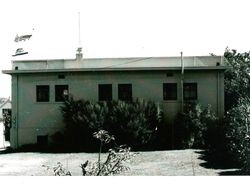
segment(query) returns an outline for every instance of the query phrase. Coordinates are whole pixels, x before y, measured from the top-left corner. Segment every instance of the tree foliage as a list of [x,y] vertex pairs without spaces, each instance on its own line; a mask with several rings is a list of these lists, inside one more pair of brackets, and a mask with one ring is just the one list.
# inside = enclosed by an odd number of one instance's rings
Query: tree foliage
[[225,110],[227,111],[233,107],[237,104],[239,99],[243,97],[250,97],[250,52],[239,53],[235,50],[230,50],[227,48],[224,54],[225,59],[226,63],[229,67],[229,68],[225,73]]
[[226,49],[224,56],[226,60],[226,64],[230,67],[225,73],[225,108],[226,112],[225,116],[226,120],[224,125],[226,132],[226,140],[230,143],[226,145],[228,151],[238,163],[240,163],[242,167],[242,171],[248,175],[250,172],[250,140],[249,136],[250,116],[250,52],[239,53],[235,50]]
[[218,123],[217,119],[213,111],[212,110],[211,105],[208,105],[208,107],[204,108],[199,104],[186,104],[184,109],[185,109],[183,113],[179,113],[176,117],[174,124],[174,128],[175,146],[177,148],[210,148],[215,145],[216,140],[214,139],[217,137]]
[[237,105],[227,112],[227,135],[230,144],[228,145],[229,151],[233,154],[235,159],[242,165],[242,169],[246,174],[250,174],[250,99],[247,97],[243,97],[245,98],[240,98]]
[[116,137],[116,142],[121,145],[126,144],[130,146],[134,149],[144,149],[151,146],[156,135],[156,130],[161,120],[159,108],[157,106],[154,102],[142,100],[136,100],[132,102],[119,101],[103,102],[94,102],[82,100],[74,100],[73,98],[69,98],[64,104],[61,109],[63,114],[65,125],[65,140],[68,145],[82,149],[86,149],[95,150],[97,146],[97,142],[92,138],[92,133],[102,129],[106,130]]

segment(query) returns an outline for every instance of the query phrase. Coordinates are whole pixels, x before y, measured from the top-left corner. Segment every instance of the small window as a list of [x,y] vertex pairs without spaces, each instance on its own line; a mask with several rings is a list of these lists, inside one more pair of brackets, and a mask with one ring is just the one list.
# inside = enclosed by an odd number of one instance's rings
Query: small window
[[119,100],[128,101],[132,101],[132,84],[118,84],[118,98]]
[[99,101],[111,101],[112,99],[112,84],[99,84],[98,88],[99,86],[98,94],[99,92]]
[[58,79],[65,79],[65,75],[63,74],[59,74],[58,77]]
[[183,90],[184,100],[197,100],[197,83],[184,83]]
[[173,77],[173,73],[169,73],[171,72],[167,73],[167,77]]
[[36,86],[36,98],[37,102],[49,102],[49,85],[40,85]]
[[68,99],[68,93],[69,95],[68,90],[68,85],[55,85],[55,101],[58,102],[63,102],[63,101]]
[[166,100],[177,100],[177,83],[164,83],[163,86],[163,99]]

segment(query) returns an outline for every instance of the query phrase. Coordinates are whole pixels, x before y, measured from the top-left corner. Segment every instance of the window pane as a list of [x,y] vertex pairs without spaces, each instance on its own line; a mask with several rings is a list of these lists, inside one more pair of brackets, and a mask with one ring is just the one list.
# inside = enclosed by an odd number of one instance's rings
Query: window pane
[[118,98],[119,100],[128,101],[132,101],[132,84],[118,84]]
[[97,87],[99,87],[98,90],[99,88],[98,94],[99,92],[99,101],[111,101],[112,99],[112,84],[101,84]]
[[68,99],[68,85],[56,85],[55,88],[55,101],[57,102],[61,102]]
[[36,86],[36,94],[37,96],[36,95],[37,102],[49,102],[49,86],[47,85],[38,85],[40,86]]
[[197,83],[184,83],[183,90],[184,90],[183,94],[184,92],[184,100],[196,100],[197,98]]
[[163,99],[166,100],[177,100],[177,83],[164,83],[163,86]]

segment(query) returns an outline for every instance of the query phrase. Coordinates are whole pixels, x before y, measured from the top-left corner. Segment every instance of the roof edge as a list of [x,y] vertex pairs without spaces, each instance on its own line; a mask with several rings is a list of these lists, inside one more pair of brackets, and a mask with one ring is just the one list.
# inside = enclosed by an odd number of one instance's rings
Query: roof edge
[[[120,71],[154,71],[173,70],[180,70],[183,68],[179,67],[138,67],[136,68],[81,68],[59,69],[52,69],[34,70],[3,70],[2,73],[7,74],[13,74],[32,73],[43,73],[62,72],[102,72],[109,71],[107,72]],[[185,67],[185,70],[225,70],[229,68],[230,67],[224,66],[213,66],[207,67],[207,66],[205,67]]]

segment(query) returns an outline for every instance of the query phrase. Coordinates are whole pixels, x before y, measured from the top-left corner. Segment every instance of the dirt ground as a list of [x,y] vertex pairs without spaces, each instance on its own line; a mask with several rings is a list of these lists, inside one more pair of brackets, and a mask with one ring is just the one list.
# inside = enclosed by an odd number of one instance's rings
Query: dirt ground
[[[200,165],[206,161],[199,159],[201,155],[200,156],[199,150],[193,150],[188,150],[161,151],[147,152],[141,152],[135,157],[133,162],[127,164],[131,169],[120,175],[129,176],[205,176],[210,175],[214,176],[219,175],[224,172],[230,172],[236,169],[222,169],[206,168]],[[48,170],[44,167],[41,166],[44,165],[52,167],[57,165],[57,162],[61,162],[74,176],[80,176],[81,174],[80,164],[85,162],[86,160],[93,161],[97,161],[97,153],[61,153],[57,154],[37,153],[32,152],[28,153],[14,153],[0,154],[0,176],[48,176],[53,175],[52,170]]]

